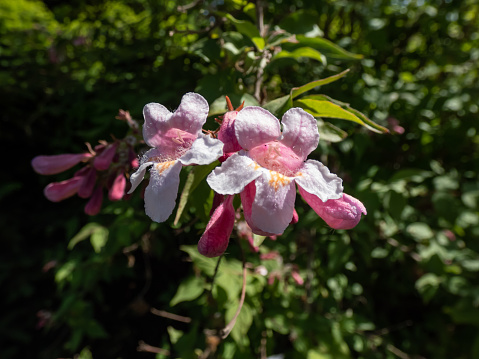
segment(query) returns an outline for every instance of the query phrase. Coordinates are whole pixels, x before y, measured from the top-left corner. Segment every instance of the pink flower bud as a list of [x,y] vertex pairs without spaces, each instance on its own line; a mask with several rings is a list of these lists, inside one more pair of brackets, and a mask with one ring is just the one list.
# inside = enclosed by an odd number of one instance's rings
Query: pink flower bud
[[92,195],[93,191],[96,181],[96,177],[97,173],[94,167],[88,167],[86,172],[83,177],[83,179],[79,188],[78,192],[78,196],[82,198],[88,198]]
[[129,161],[128,159],[130,166],[134,169],[135,169],[139,167],[139,160],[137,155],[133,149],[131,148],[130,147],[129,154]]
[[293,279],[298,285],[302,285],[304,284],[304,280],[303,279],[297,271],[292,271],[291,275]]
[[108,145],[100,154],[96,156],[93,163],[94,167],[98,170],[107,170],[112,162],[117,150],[118,144],[116,141],[115,143]]
[[44,192],[45,197],[49,200],[53,202],[58,202],[70,197],[77,193],[83,179],[83,177],[74,177],[64,181],[59,182],[51,183],[45,187]]
[[103,190],[101,186],[97,186],[93,193],[93,194],[90,199],[87,203],[84,209],[85,213],[91,216],[98,214],[101,209],[103,198]]
[[331,199],[324,202],[316,196],[310,194],[299,187],[299,190],[302,196],[318,215],[331,227],[335,229],[352,229],[359,223],[362,214],[367,214],[365,206],[357,199],[345,193],[344,192],[342,198],[336,199]]
[[125,193],[126,181],[126,179],[123,173],[119,173],[115,178],[109,190],[109,192],[108,196],[111,201],[117,201],[122,199]]
[[352,229],[359,223],[362,213],[367,214],[365,206],[357,199],[345,193],[344,193],[342,198],[333,200],[329,200],[323,203],[321,210],[318,214],[329,226],[335,229]]
[[235,217],[235,211],[233,205],[233,200],[234,196],[227,196],[223,202],[219,205],[213,214],[206,228],[204,233],[200,239],[198,245],[198,251],[203,255],[209,257],[217,257],[224,253],[228,245],[230,236],[233,229]]
[[290,224],[294,224],[298,222],[299,221],[299,217],[297,212],[294,208],[293,213],[293,217],[290,223]]
[[45,156],[36,156],[31,162],[33,169],[38,173],[42,175],[51,175],[60,173],[69,169],[77,164],[82,161],[93,156],[89,153],[82,153],[80,154],[68,154]]
[[224,155],[220,159],[220,161],[223,161],[235,152],[237,152],[242,149],[237,140],[235,133],[234,124],[238,111],[231,111],[224,114],[223,120],[217,135],[217,138],[224,143],[223,151]]

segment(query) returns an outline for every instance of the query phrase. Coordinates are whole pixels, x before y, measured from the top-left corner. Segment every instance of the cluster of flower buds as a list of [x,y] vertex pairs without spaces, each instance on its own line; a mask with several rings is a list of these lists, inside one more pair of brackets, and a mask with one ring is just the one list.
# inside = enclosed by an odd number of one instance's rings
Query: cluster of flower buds
[[50,183],[44,190],[45,197],[53,202],[59,202],[76,194],[82,198],[89,198],[84,210],[87,215],[97,215],[101,209],[105,188],[108,193],[108,198],[112,201],[121,200],[125,194],[127,186],[127,177],[131,171],[138,167],[138,160],[134,148],[137,141],[135,134],[138,130],[138,124],[131,117],[129,112],[121,110],[117,119],[126,121],[132,130],[132,134],[127,136],[123,139],[115,139],[110,143],[103,141],[93,148],[87,143],[88,152],[76,154],[65,154],[35,157],[31,163],[34,170],[41,175],[54,175],[65,171],[80,163],[85,165],[75,173],[72,178],[59,182]]
[[177,110],[173,113],[158,103],[147,104],[143,111],[145,122],[143,128],[143,139],[152,148],[141,157],[139,169],[130,177],[132,185],[129,194],[138,186],[150,167],[150,180],[144,194],[146,214],[156,222],[165,222],[174,210],[179,184],[179,174],[182,167],[192,165],[207,165],[219,159],[222,164],[209,174],[207,181],[216,194],[210,220],[198,244],[199,252],[208,257],[219,256],[225,252],[234,226],[236,212],[233,205],[233,199],[236,194],[240,195],[244,218],[253,233],[264,236],[281,235],[290,223],[294,223],[298,220],[294,205],[297,188],[301,196],[326,223],[336,229],[350,229],[357,225],[366,209],[360,201],[343,193],[342,180],[321,163],[306,157],[318,147],[319,137],[316,119],[301,108],[292,108],[283,115],[282,123],[268,111],[260,107],[253,106],[235,109],[227,99],[229,111],[224,115],[218,131],[202,133],[202,128],[208,116],[209,108],[207,101],[199,94],[187,93],[183,97]]

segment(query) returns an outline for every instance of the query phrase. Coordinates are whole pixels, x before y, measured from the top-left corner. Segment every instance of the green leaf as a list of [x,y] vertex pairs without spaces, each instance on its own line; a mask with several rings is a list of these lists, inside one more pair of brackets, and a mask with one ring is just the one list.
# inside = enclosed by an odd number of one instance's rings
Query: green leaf
[[203,293],[205,284],[203,279],[199,277],[191,277],[183,281],[182,281],[178,288],[176,293],[170,302],[170,306],[173,306],[181,302],[193,300],[197,298]]
[[[228,95],[234,107],[235,105],[240,106],[244,100],[245,106],[259,106],[258,102],[251,94],[245,93],[240,96],[235,94],[231,95]],[[213,116],[223,114],[228,111],[225,96],[222,96],[214,100],[212,104],[211,104],[208,116]]]
[[180,330],[178,330],[171,326],[168,326],[167,329],[169,336],[170,340],[172,344],[176,344],[179,339],[184,335],[184,332]]
[[278,117],[283,116],[281,115],[294,105],[292,105],[292,100],[290,95],[287,95],[273,100],[265,104],[263,107],[265,109],[272,113],[274,115]]
[[[237,318],[235,325],[232,330],[231,333],[232,338],[238,343],[241,343],[243,338],[247,333],[252,324],[253,320],[253,311],[246,302],[244,303],[239,315]],[[225,318],[228,323],[231,320],[235,314],[238,306],[238,301],[233,301],[226,311]]]
[[258,234],[253,234],[253,244],[255,247],[259,247],[263,242],[266,238],[266,236],[256,235]]
[[328,122],[324,122],[323,120],[319,119],[317,120],[318,124],[318,130],[320,135],[320,139],[324,141],[334,142],[333,143],[341,141],[347,137],[347,133],[339,128]]
[[335,75],[328,77],[324,79],[316,80],[302,86],[294,88],[291,91],[291,98],[293,99],[302,94],[316,87],[328,84],[338,80],[346,75],[350,70],[348,69],[344,71]]
[[68,245],[68,249],[73,249],[75,245],[84,240],[90,237],[94,233],[100,231],[108,230],[104,227],[97,223],[88,223],[71,239]]
[[184,245],[179,248],[189,254],[194,264],[202,271],[207,275],[211,276],[214,272],[218,258],[208,258],[200,254],[197,249],[197,246],[193,245],[194,246],[186,246]]
[[322,38],[317,37],[313,38],[302,35],[297,35],[296,38],[298,41],[300,46],[307,46],[315,49],[325,55],[326,57],[339,60],[359,60],[363,58],[363,55],[351,53],[352,52],[347,51],[330,41]]
[[290,52],[286,50],[281,51],[272,58],[271,61],[272,61],[283,58],[289,58],[298,59],[303,57],[310,58],[317,60],[324,64],[326,64],[326,58],[319,52],[309,47],[301,47]]
[[432,238],[434,234],[430,227],[425,223],[417,222],[411,224],[407,226],[406,231],[413,237],[418,241],[421,241],[426,240]]
[[[310,95],[294,102],[302,107],[305,106],[305,110],[314,116],[323,117],[340,118],[358,123],[372,131],[378,133],[388,133],[389,131],[384,127],[377,124],[358,111],[350,107],[349,104],[335,100],[323,95]],[[317,116],[313,113],[318,113]],[[319,113],[324,113],[323,116]]]
[[298,10],[293,12],[282,20],[281,21],[278,26],[289,33],[294,34],[303,34],[308,37],[322,36],[324,32],[322,32],[317,24],[319,16],[317,12],[311,9],[306,10]]
[[427,273],[418,279],[415,284],[416,288],[423,298],[425,302],[429,302],[433,298],[439,287],[442,281],[441,278],[432,273]]
[[106,244],[108,240],[109,235],[109,231],[108,229],[104,227],[100,227],[95,231],[91,234],[90,241],[95,252],[97,253],[101,252],[102,249]]
[[367,126],[363,121],[356,116],[349,112],[343,109],[339,106],[331,102],[327,101],[319,101],[311,99],[302,99],[294,102],[292,105],[302,107],[306,111],[316,117],[336,118],[341,119],[347,120],[358,123],[364,126]]
[[259,50],[263,50],[265,46],[265,41],[261,36],[256,26],[251,22],[243,20],[238,20],[234,18],[231,14],[226,14],[226,16],[236,27],[237,31],[251,39],[251,40]]
[[208,165],[202,166],[195,166],[189,173],[181,194],[178,207],[174,221],[173,225],[177,225],[179,221],[187,203],[190,196],[195,190],[201,182],[220,162],[216,161]]

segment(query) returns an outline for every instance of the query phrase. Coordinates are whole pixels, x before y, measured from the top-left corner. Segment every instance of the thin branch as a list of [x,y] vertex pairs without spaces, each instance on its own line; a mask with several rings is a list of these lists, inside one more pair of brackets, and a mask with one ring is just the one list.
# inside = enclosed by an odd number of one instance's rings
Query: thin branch
[[195,0],[190,3],[182,6],[177,6],[177,11],[180,12],[185,12],[190,9],[203,2],[203,0]]
[[257,25],[260,35],[260,36],[264,37],[264,16],[262,0],[257,0],[256,3],[256,11]]
[[185,323],[189,323],[192,321],[191,318],[182,316],[164,311],[163,310],[159,310],[155,308],[151,308],[150,311],[152,314],[169,319]]
[[410,355],[402,351],[398,348],[392,345],[393,344],[388,344],[386,348],[392,353],[401,359],[425,359],[424,357],[417,355],[410,356]]
[[137,351],[140,352],[146,352],[160,354],[167,356],[170,356],[170,351],[168,350],[152,346],[148,344],[147,344],[143,341],[139,341],[138,344]]
[[267,334],[265,330],[264,332],[263,330],[262,335],[260,350],[260,358],[263,359],[267,359]]

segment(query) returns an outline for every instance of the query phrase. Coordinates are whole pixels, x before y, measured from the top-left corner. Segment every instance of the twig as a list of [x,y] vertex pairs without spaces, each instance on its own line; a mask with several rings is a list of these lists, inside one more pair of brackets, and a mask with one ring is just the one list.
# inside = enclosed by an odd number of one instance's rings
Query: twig
[[267,352],[266,348],[267,344],[267,335],[265,330],[264,332],[263,330],[262,335],[260,350],[260,358],[263,359],[267,359]]
[[411,356],[404,352],[399,349],[391,344],[388,344],[386,348],[392,353],[401,359],[425,359],[424,357],[417,355]]
[[159,310],[155,308],[151,308],[150,311],[153,314],[162,317],[181,322],[185,323],[189,323],[191,322],[191,318],[182,316],[164,311],[163,310]]
[[177,6],[177,11],[180,12],[185,12],[190,9],[194,7],[200,3],[204,1],[202,0],[195,0],[190,3],[182,6]]
[[[263,49],[262,52],[261,58],[260,58],[256,76],[255,88],[254,92],[254,96],[258,102],[261,102],[261,89],[264,78],[264,69],[267,63],[266,58],[268,55],[268,51],[265,49]],[[260,35],[260,36],[264,36],[264,16],[262,2],[261,0],[256,0],[256,9],[257,25]]]
[[168,350],[152,346],[148,344],[147,344],[143,341],[139,341],[138,344],[137,351],[140,352],[146,352],[160,354],[167,356],[170,356],[170,351]]

